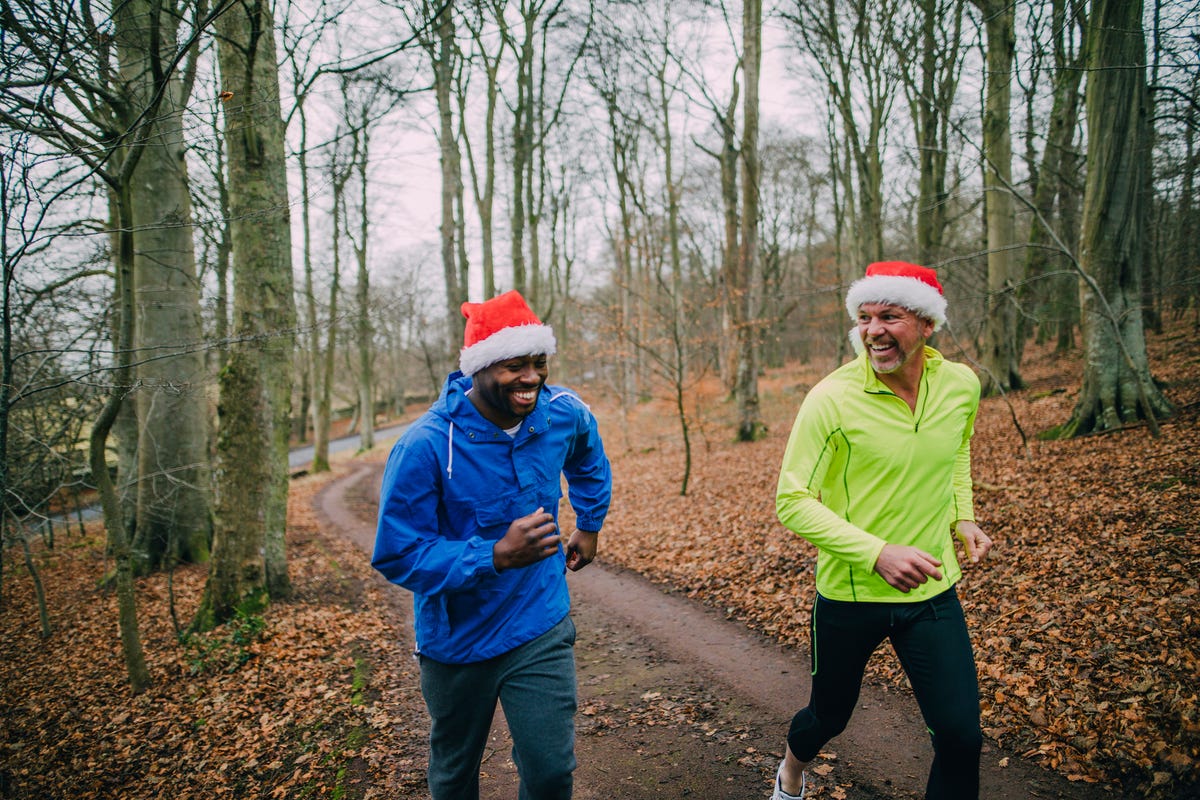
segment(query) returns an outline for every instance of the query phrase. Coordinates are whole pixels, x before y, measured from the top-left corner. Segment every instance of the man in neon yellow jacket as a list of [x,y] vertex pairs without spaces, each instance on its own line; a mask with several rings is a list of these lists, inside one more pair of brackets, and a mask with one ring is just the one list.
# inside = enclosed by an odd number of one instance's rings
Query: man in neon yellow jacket
[[967,366],[947,361],[925,341],[946,322],[946,301],[934,270],[903,262],[871,263],[864,278],[852,284],[845,305],[856,326],[849,334],[859,357],[831,373],[808,393],[796,418],[783,459],[777,490],[777,513],[783,525],[817,546],[816,599],[812,615],[812,690],[809,704],[795,715],[788,732],[786,756],[777,773],[773,800],[791,800],[805,796],[805,768],[826,742],[844,729],[855,706],[868,657],[885,638],[890,640],[906,672],[931,735],[935,754],[926,790],[926,800],[978,798],[981,737],[976,671],[968,633],[954,585],[962,575],[953,543],[956,534],[972,564],[985,558],[992,544],[973,519],[970,443],[980,394],[979,380]]

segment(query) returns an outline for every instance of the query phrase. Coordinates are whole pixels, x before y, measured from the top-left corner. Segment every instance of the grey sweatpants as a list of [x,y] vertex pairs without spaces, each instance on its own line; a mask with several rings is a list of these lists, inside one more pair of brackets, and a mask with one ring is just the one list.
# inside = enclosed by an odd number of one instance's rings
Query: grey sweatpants
[[576,677],[574,655],[575,627],[569,615],[545,634],[507,653],[485,661],[467,664],[446,664],[421,656],[421,689],[431,718],[430,751],[428,779],[432,800],[476,800],[479,796],[479,769],[498,700],[513,738],[513,757],[520,779],[519,800],[569,800],[573,786],[576,695]]

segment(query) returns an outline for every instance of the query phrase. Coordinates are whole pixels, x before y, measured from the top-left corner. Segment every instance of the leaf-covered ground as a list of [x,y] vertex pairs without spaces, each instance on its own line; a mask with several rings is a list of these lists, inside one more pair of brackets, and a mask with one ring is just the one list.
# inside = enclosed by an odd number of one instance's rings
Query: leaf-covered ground
[[0,797],[27,800],[110,798],[253,798],[360,797],[374,767],[388,760],[383,772],[398,790],[424,784],[423,748],[427,730],[411,657],[398,646],[408,635],[387,599],[389,594],[352,543],[323,534],[310,504],[323,479],[304,478],[293,482],[289,516],[289,568],[296,596],[266,611],[180,643],[172,618],[185,628],[200,601],[205,576],[204,567],[188,567],[139,581],[138,596],[142,635],[154,683],[147,692],[131,698],[120,661],[115,596],[97,585],[111,567],[98,538],[60,532],[54,550],[39,549],[38,561],[51,615],[52,636],[41,640],[31,583],[21,567],[6,563],[0,653]]
[[[1169,798],[1200,796],[1200,609],[1200,540],[1197,519],[1200,514],[1200,361],[1188,331],[1154,338],[1154,373],[1180,411],[1153,438],[1145,427],[1069,441],[1040,441],[1035,435],[1070,418],[1080,381],[1078,357],[1060,358],[1045,349],[1032,353],[1026,367],[1027,390],[983,402],[972,447],[978,518],[997,543],[985,566],[967,570],[960,588],[972,633],[981,680],[984,727],[993,738],[1078,780],[1117,783],[1138,796]],[[676,588],[781,641],[806,647],[815,550],[783,529],[774,516],[774,487],[792,418],[805,390],[826,370],[804,368],[768,374],[760,387],[770,436],[752,445],[728,443],[728,409],[704,419],[719,404],[702,401],[687,496],[679,496],[685,457],[674,436],[640,437],[647,427],[639,418],[628,420],[619,467],[620,487],[604,540],[605,557]],[[875,657],[872,680],[902,683],[898,661],[886,647]],[[666,405],[637,412],[661,420],[671,417]],[[650,532],[650,537],[620,535],[622,531]]]
[[[100,583],[111,566],[98,535],[59,530],[52,549],[37,541],[32,550],[46,594],[52,636],[41,639],[33,584],[18,547],[5,552],[0,619],[0,798],[401,798],[422,794],[427,723],[396,595],[378,580],[353,544],[327,532],[311,508],[324,479],[305,477],[293,482],[288,549],[296,597],[206,635],[179,641],[175,623],[186,626],[203,590],[204,567],[187,567],[139,581],[139,614],[154,686],[131,698],[120,662],[115,599]],[[1154,372],[1180,410],[1155,439],[1143,428],[1064,442],[1039,442],[1034,434],[1069,417],[1079,382],[1079,362],[1038,351],[1028,361],[1029,390],[984,402],[974,446],[978,516],[998,543],[986,566],[968,572],[962,588],[982,679],[985,727],[1000,743],[1078,779],[1120,785],[1131,798],[1199,797],[1200,711],[1198,706],[1200,551],[1195,520],[1200,509],[1200,360],[1186,331],[1153,338]],[[599,386],[582,389],[602,421],[617,480],[613,510],[603,538],[603,555],[781,640],[804,647],[812,591],[812,548],[784,531],[774,518],[773,495],[779,462],[792,416],[805,391],[828,366],[771,371],[760,386],[770,436],[752,445],[729,443],[731,409],[709,385],[693,387],[692,469],[687,497],[679,494],[684,459],[671,407],[651,401],[625,416],[606,406]],[[903,682],[894,658],[881,650],[870,680],[894,684]],[[654,724],[628,712],[620,725]]]

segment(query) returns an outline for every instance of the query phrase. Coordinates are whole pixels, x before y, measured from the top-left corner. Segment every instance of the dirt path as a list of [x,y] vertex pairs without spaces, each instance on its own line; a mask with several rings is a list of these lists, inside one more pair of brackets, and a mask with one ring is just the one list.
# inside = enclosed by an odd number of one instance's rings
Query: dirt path
[[[642,577],[598,562],[569,577],[578,632],[576,649],[580,703],[575,796],[580,800],[696,797],[715,800],[768,798],[789,716],[808,698],[807,654],[776,645],[694,602],[663,592]],[[864,800],[921,798],[931,752],[914,700],[906,694],[866,686],[849,728],[826,747],[810,797]],[[983,757],[981,797],[993,800],[1116,798],[1116,794],[1092,785],[1073,783],[986,742]],[[381,465],[366,463],[331,483],[318,497],[319,509],[331,525],[370,553],[374,543],[374,517],[364,512],[378,495]],[[516,782],[503,721],[499,714],[484,766],[484,800],[516,797]]]

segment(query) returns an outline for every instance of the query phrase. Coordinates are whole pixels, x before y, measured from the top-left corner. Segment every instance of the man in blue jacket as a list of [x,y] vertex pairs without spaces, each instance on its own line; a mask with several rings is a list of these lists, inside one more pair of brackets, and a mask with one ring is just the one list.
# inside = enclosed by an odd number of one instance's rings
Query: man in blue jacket
[[[547,358],[557,350],[552,328],[541,323],[518,292],[511,291],[481,303],[463,303],[462,310],[467,320],[459,372],[451,373],[434,405],[409,427],[391,451],[384,474],[373,564],[388,580],[412,591],[422,693],[431,717],[428,781],[433,800],[473,800],[479,796],[479,770],[497,701],[501,702],[512,738],[522,800],[570,798],[573,787],[576,684],[573,648],[575,635],[565,572],[583,568],[595,558],[599,533],[611,499],[611,473],[593,414],[573,391],[547,384]],[[565,538],[557,526],[562,476],[566,477],[576,530]]]

